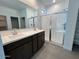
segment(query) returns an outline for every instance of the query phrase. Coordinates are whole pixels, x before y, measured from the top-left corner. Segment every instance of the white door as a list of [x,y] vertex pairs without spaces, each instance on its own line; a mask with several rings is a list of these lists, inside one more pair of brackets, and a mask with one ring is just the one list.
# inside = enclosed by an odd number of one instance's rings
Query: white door
[[49,34],[50,22],[50,16],[43,16],[42,15],[41,20],[42,29],[45,30],[45,40],[48,41],[49,41]]
[[65,31],[64,28],[64,24],[66,23],[67,17],[65,13],[59,13],[61,14],[56,14],[52,15],[52,20],[51,18],[52,23],[51,28],[51,41],[56,44],[58,45],[62,45],[63,44],[63,40]]

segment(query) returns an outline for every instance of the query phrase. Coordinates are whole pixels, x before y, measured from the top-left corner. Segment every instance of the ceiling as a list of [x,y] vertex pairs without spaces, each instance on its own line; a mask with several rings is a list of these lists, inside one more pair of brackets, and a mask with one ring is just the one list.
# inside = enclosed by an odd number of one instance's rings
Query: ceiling
[[17,0],[0,0],[0,6],[5,6],[11,8],[20,10],[26,7],[25,4],[22,3]]
[[[25,6],[28,5],[36,9],[44,7],[46,8],[51,7],[54,3],[53,4],[53,0],[0,0],[0,6],[6,6],[12,8],[19,9],[19,10],[27,7]],[[56,1],[55,5],[57,3],[63,2],[64,1],[64,2],[68,0],[57,0]]]
[[18,0],[21,2],[25,4],[30,6],[35,9],[38,9],[37,1],[35,0]]
[[54,0],[57,2],[53,3],[53,0],[36,0],[40,7],[48,8],[55,4],[65,2],[69,0]]
[[22,2],[33,7],[34,8],[38,9],[39,8],[48,8],[52,6],[54,4],[61,3],[69,0],[54,0],[57,2],[53,3],[53,0],[19,0]]

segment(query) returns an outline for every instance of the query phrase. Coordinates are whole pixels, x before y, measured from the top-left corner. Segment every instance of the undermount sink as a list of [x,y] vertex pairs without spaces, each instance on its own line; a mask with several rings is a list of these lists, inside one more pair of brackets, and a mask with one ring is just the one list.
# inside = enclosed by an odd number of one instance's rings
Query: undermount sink
[[14,34],[7,36],[10,38],[15,38],[20,37],[24,34],[18,33],[20,34],[15,34],[14,36]]
[[28,31],[26,32],[18,32],[14,34],[15,33],[13,33],[9,35],[8,34],[8,38],[13,39],[21,38],[22,37],[31,35],[35,33],[37,33],[37,31]]

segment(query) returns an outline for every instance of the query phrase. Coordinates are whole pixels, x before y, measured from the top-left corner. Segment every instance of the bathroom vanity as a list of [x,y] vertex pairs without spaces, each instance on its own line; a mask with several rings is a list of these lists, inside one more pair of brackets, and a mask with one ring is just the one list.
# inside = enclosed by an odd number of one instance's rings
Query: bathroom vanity
[[30,31],[32,32],[28,31],[30,32],[26,32],[23,34],[17,34],[19,35],[12,37],[14,36],[10,37],[9,38],[11,39],[5,38],[8,40],[10,41],[7,41],[3,40],[4,48],[6,59],[31,59],[31,57],[35,55],[35,53],[39,51],[40,49],[41,48],[42,48],[45,42],[45,37],[44,39],[45,33],[43,30],[39,30],[37,31]]

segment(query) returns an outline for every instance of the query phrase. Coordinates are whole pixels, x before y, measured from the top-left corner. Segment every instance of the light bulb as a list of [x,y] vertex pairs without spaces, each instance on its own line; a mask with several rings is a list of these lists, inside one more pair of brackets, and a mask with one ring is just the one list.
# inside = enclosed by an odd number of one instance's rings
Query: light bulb
[[53,0],[53,3],[57,2],[55,1],[57,0]]

